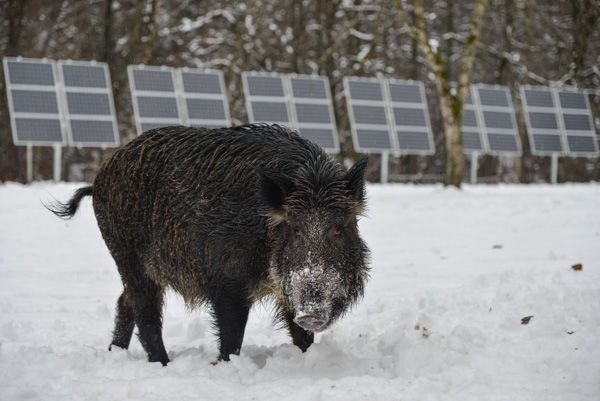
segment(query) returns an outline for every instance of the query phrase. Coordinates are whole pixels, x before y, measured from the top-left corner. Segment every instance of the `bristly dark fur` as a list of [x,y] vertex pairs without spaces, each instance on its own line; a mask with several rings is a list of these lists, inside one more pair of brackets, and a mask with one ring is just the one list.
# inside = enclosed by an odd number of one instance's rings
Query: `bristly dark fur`
[[49,204],[44,203],[44,207],[53,213],[60,218],[66,220],[73,218],[77,211],[79,207],[80,202],[84,197],[93,195],[93,186],[87,186],[76,190],[72,198],[68,202],[64,203],[56,201]]
[[[207,130],[187,127],[168,127],[148,131],[114,153],[99,170],[92,187],[80,188],[69,202],[46,206],[61,219],[73,217],[83,196],[93,195],[93,207],[103,238],[115,261],[124,285],[117,306],[112,345],[127,348],[135,325],[149,359],[166,365],[169,360],[161,336],[163,296],[167,287],[181,294],[189,308],[209,304],[219,337],[220,359],[229,360],[229,355],[239,353],[250,308],[254,302],[266,297],[275,298],[277,318],[287,326],[294,343],[304,351],[313,343],[313,332],[294,322],[295,310],[309,292],[327,307],[329,323],[339,318],[361,298],[368,275],[368,249],[359,235],[356,218],[365,208],[364,176],[367,160],[364,156],[348,173],[316,144],[285,128],[276,125],[250,124],[237,127]],[[307,271],[314,276],[300,288],[294,284],[292,277]],[[323,291],[316,291],[311,285],[319,280]]]

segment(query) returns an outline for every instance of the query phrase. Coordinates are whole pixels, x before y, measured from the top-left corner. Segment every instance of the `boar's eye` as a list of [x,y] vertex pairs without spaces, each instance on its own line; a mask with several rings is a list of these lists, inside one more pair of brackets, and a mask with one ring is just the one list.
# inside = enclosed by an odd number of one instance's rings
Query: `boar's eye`
[[294,234],[297,236],[301,236],[302,234],[301,230],[297,227],[296,226],[293,230]]
[[342,238],[344,233],[343,229],[339,226],[334,226],[336,227],[333,227],[330,233],[330,236],[334,239],[340,239]]

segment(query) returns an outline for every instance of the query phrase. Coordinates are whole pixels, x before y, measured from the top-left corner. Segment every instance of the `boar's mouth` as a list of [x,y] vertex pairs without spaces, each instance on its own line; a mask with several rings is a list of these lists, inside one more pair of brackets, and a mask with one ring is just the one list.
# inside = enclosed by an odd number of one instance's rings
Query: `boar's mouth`
[[307,331],[320,332],[327,328],[331,322],[332,318],[331,314],[321,313],[322,314],[308,313],[299,314],[294,318],[294,322]]

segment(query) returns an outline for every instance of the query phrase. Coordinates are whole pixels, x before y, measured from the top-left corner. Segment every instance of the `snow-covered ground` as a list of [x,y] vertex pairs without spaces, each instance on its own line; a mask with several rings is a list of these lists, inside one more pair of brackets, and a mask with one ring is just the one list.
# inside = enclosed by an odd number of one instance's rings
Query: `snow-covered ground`
[[[0,183],[0,400],[486,400],[600,400],[600,185],[465,186],[462,191],[439,186],[369,185],[370,216],[361,220],[362,235],[372,249],[372,273],[363,302],[329,331],[317,336],[317,343],[304,354],[291,344],[285,332],[272,328],[269,305],[257,306],[251,314],[241,355],[226,363],[210,364],[217,359],[217,349],[206,311],[187,312],[177,295],[168,295],[163,334],[171,362],[167,367],[149,363],[136,337],[129,350],[107,351],[113,327],[114,306],[122,287],[116,269],[97,228],[89,200],[85,200],[77,218],[65,223],[44,209],[40,201],[65,200],[80,184],[37,183],[27,186]],[[582,264],[582,271],[572,270],[574,264]],[[520,320],[533,316],[526,326]]]

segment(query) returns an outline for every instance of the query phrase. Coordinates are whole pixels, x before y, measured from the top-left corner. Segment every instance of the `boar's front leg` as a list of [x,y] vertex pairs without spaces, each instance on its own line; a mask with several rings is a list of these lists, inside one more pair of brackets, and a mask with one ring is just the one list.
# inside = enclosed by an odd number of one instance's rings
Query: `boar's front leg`
[[314,332],[307,331],[298,325],[293,321],[294,317],[294,312],[285,311],[284,314],[286,324],[293,341],[293,344],[297,346],[304,352],[313,344],[314,340]]
[[215,325],[218,330],[218,334],[220,343],[220,353],[219,360],[230,361],[230,355],[239,355],[243,340],[245,328],[251,306],[250,296],[244,290],[244,284],[232,281],[220,285],[210,298],[213,309],[213,314],[215,321]]

